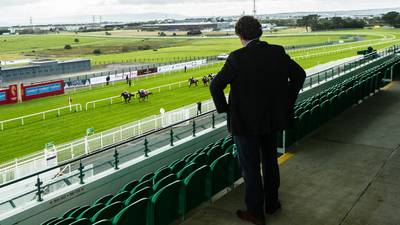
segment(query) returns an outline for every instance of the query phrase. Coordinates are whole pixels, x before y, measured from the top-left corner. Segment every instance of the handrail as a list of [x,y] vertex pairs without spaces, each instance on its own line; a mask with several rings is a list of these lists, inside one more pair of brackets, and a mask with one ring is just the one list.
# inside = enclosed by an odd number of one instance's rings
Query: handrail
[[58,165],[32,174],[0,185],[0,188],[2,188],[19,182],[30,178],[38,176],[42,174],[56,169],[62,167],[66,166],[69,164],[81,161],[83,160],[102,153],[109,150],[114,149],[119,146],[121,146],[129,143],[143,138],[149,135],[151,135],[157,133],[161,131],[169,130],[173,127],[177,126],[183,123],[189,122],[195,119],[209,115],[216,112],[216,110],[214,110],[195,116],[191,118],[187,119],[181,121],[162,128],[153,131],[147,132],[136,137],[130,138],[124,141],[105,147],[94,152],[91,152],[82,156],[76,158],[65,162]]
[[61,115],[61,111],[59,110],[70,108],[70,112],[74,106],[77,110],[79,108],[81,112],[82,110],[82,105],[80,104],[72,104],[70,105],[58,108],[40,112],[19,117],[0,121],[0,130],[4,130],[4,123],[20,120],[21,120],[21,125],[24,125],[24,119],[40,115],[44,116],[43,117],[44,120],[45,118],[45,114],[48,113],[57,111],[57,115],[59,116]]
[[[142,139],[150,135],[155,134],[161,131],[171,130],[171,128],[187,122],[193,121],[198,118],[213,114],[217,111],[212,109],[211,111],[204,113],[200,115],[194,116],[188,119],[183,120],[165,127],[153,130],[125,140],[99,149],[98,151],[90,152],[82,156],[67,161],[58,165],[32,174],[0,185],[0,188],[2,188],[19,182],[42,174],[61,167],[67,166],[68,164],[78,162],[91,157],[102,153],[112,149],[116,149],[118,147],[137,140]],[[310,77],[319,75],[321,72],[314,75],[308,76]],[[362,60],[366,57],[371,56],[375,53],[365,56]],[[383,51],[388,52],[388,48]],[[353,60],[356,62],[361,60]],[[326,70],[327,71],[333,68]],[[344,63],[343,65],[348,63]]]

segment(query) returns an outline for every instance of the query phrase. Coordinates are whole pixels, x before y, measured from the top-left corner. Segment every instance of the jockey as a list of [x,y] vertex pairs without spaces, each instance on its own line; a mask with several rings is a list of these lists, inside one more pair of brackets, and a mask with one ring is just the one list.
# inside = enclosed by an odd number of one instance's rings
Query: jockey
[[140,89],[139,92],[141,95],[145,95],[146,93],[147,92],[143,89]]

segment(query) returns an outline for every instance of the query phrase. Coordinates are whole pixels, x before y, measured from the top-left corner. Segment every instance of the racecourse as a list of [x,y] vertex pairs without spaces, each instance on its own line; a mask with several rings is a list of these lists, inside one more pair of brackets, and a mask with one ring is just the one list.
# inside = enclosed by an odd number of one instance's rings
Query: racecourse
[[[42,150],[47,142],[61,144],[84,136],[87,128],[93,127],[96,133],[109,129],[152,115],[159,114],[159,109],[165,107],[166,111],[210,99],[209,89],[201,85],[190,88],[186,86],[170,90],[166,89],[151,95],[148,101],[139,103],[136,98],[129,105],[121,102],[111,105],[104,103],[97,104],[95,109],[91,109],[87,111],[67,113],[59,117],[55,114],[46,116],[46,120],[42,120],[40,116],[26,120],[23,127],[18,121],[4,125],[4,131],[0,131],[0,163]],[[109,37],[102,37],[97,34],[73,35],[64,35],[30,36],[7,37],[7,41],[0,44],[7,47],[0,52],[0,57],[8,57],[14,59],[26,57],[22,52],[66,58],[79,56],[91,58],[96,62],[112,60],[116,61],[130,59],[157,59],[161,61],[170,61],[177,57],[191,57],[217,55],[223,52],[228,53],[233,50],[240,47],[239,40],[232,38],[177,38]],[[399,44],[400,32],[396,30],[379,30],[364,30],[293,34],[286,34],[262,37],[269,42],[289,46],[324,43],[329,41],[344,40],[343,44],[331,45],[294,50],[288,50],[288,54],[305,68],[356,55],[357,50],[365,49],[369,46],[379,49]],[[58,96],[34,100],[14,105],[0,106],[0,120],[5,120],[64,106],[68,105],[68,98],[72,97],[74,104],[83,104],[95,100],[119,95],[123,91],[137,92],[138,89],[147,89],[186,80],[190,77],[200,77],[207,74],[218,72],[222,64],[190,70],[186,73],[182,71],[159,75],[134,81],[134,86],[130,87],[122,81],[109,86],[102,86],[84,89]],[[157,51],[151,50],[124,52],[112,52],[102,55],[94,56],[89,53],[89,49],[96,47],[110,49],[127,45],[137,45],[147,43],[162,46]],[[67,41],[77,48],[67,54],[64,49],[59,47],[64,45]],[[347,37],[360,37],[358,41],[351,43]],[[79,44],[74,43],[75,37],[79,37]]]

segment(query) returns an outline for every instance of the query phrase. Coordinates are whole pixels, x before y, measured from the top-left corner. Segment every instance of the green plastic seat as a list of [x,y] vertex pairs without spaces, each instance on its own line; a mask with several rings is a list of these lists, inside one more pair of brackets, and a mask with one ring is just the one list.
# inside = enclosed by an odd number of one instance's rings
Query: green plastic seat
[[101,203],[99,203],[97,204],[92,206],[81,213],[77,218],[78,220],[84,218],[90,219],[100,210],[105,207],[105,204]]
[[310,125],[310,132],[318,128],[320,124],[321,119],[320,116],[320,107],[318,104],[311,109],[310,114],[311,118],[310,119],[311,124]]
[[230,146],[226,148],[224,153],[231,153],[235,150],[236,146],[237,145],[234,144],[230,145]]
[[211,173],[212,191],[212,195],[214,195],[219,192],[231,185],[233,182],[233,164],[232,155],[228,153],[220,157],[213,162],[210,167],[211,167]]
[[113,225],[111,221],[107,220],[103,220],[99,221],[95,223],[92,224],[94,225]]
[[116,202],[123,202],[130,197],[131,193],[129,192],[126,191],[122,192],[116,195],[107,202],[106,205],[108,205],[112,204]]
[[114,216],[118,214],[120,210],[122,210],[125,205],[121,202],[115,202],[103,208],[96,213],[91,219],[92,223],[100,221],[104,219],[111,220]]
[[171,169],[172,168],[166,167],[165,167],[155,172],[153,180],[153,184],[155,184],[160,180],[165,177],[173,173]]
[[79,206],[77,207],[72,208],[63,214],[62,218],[69,218],[72,213],[73,212],[80,208]]
[[69,225],[90,225],[92,224],[90,220],[86,218],[82,219],[81,219],[74,222]]
[[186,155],[182,160],[183,161],[187,162],[188,158],[192,157],[193,153],[190,153]]
[[222,155],[222,153],[223,153],[221,148],[216,146],[216,147],[211,148],[207,153],[208,157],[208,162],[212,162],[216,159]]
[[192,161],[197,155],[197,153],[192,153],[190,156],[185,159],[186,164],[187,163]]
[[143,198],[150,198],[154,193],[154,192],[153,188],[149,187],[146,187],[138,191],[133,194],[125,201],[125,205],[127,206]]
[[163,188],[153,195],[151,201],[153,205],[154,225],[168,225],[174,221],[178,219],[183,217],[185,210],[185,202],[186,202],[184,190],[184,185],[182,181],[176,181],[168,185]]
[[232,145],[234,144],[234,143],[233,139],[229,139],[225,141],[224,141],[221,147],[224,151]]
[[143,182],[138,184],[130,193],[132,194],[146,187],[152,187],[153,185],[153,181],[151,180],[147,180]]
[[171,174],[167,176],[162,179],[156,183],[153,187],[154,192],[157,192],[158,191],[169,184],[177,180],[177,176],[175,174]]
[[320,110],[321,108],[320,112],[321,112],[320,114],[321,116],[320,115],[321,121],[319,122],[323,123],[327,122],[330,118],[329,117],[329,103],[331,103],[327,100],[326,100],[322,102],[321,105]]
[[148,180],[152,179],[154,175],[154,173],[149,173],[144,175],[140,178],[139,183],[141,183]]
[[120,190],[120,192],[125,192],[123,191],[131,192],[131,191],[135,186],[139,184],[139,181],[138,180],[134,180],[124,185]]
[[174,166],[174,165],[180,161],[181,161],[181,159],[177,159],[179,160],[174,161],[167,166],[171,168]]
[[149,198],[142,198],[129,205],[126,207],[115,216],[113,220],[113,225],[145,225],[150,223],[148,222],[152,218],[149,218],[151,214],[150,213],[151,203]]
[[173,173],[177,173],[186,166],[186,162],[182,160],[183,161],[180,161],[175,164],[171,167],[171,169]]
[[47,225],[54,225],[58,223],[59,222],[63,221],[63,218],[57,218],[53,220],[52,220],[47,223],[42,224],[45,225],[43,224]]
[[95,202],[93,205],[96,205],[100,203],[105,204],[114,196],[111,194],[107,194],[109,195],[106,195],[102,197],[96,201]]
[[76,218],[84,211],[92,206],[87,205],[85,206],[79,207],[79,208],[72,212],[71,213],[69,217]]
[[194,163],[189,163],[189,164],[185,166],[182,170],[177,173],[177,175],[178,179],[184,180],[182,179],[184,179],[191,173],[196,169],[197,169],[197,165]]
[[66,218],[64,219],[63,220],[56,223],[54,224],[57,225],[69,225],[77,220],[74,218]]
[[208,157],[205,153],[201,153],[199,154],[194,158],[193,159],[191,162],[195,163],[200,166],[203,165],[207,165],[208,163]]
[[186,212],[187,212],[197,207],[204,202],[211,198],[211,176],[210,178],[211,171],[209,165],[205,165],[192,172],[184,181],[186,189]]

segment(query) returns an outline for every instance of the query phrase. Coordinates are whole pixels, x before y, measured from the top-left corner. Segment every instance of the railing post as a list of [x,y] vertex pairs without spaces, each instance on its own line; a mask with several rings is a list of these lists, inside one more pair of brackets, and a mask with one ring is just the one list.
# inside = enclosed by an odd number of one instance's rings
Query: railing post
[[145,157],[148,157],[148,150],[149,152],[148,145],[148,141],[146,136],[144,141],[145,151]]
[[83,171],[84,169],[84,167],[81,161],[80,160],[79,170],[79,174],[80,184],[84,184],[84,183],[83,179],[85,175]]
[[170,146],[174,146],[174,142],[173,144],[174,141],[174,137],[173,139],[174,134],[173,130],[171,127],[170,134]]
[[212,117],[212,127],[214,130],[215,126],[215,115],[213,112]]
[[37,200],[38,202],[42,202],[43,200],[42,196],[43,192],[42,188],[41,187],[41,186],[43,183],[40,179],[38,175],[37,179],[37,183],[34,185],[37,187],[37,191],[36,196],[37,194]]
[[119,169],[118,165],[119,163],[119,159],[118,158],[119,154],[117,150],[117,147],[115,147],[114,156],[114,169],[117,170]]
[[193,130],[192,128],[193,137],[196,137],[196,123],[194,119],[193,122]]

